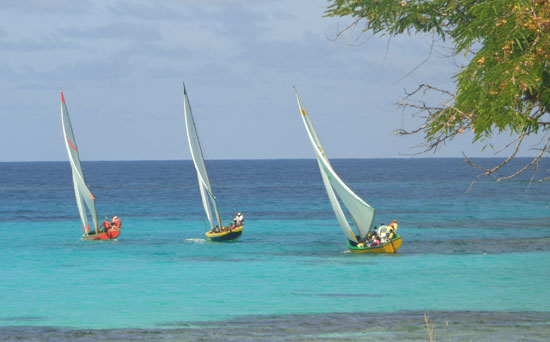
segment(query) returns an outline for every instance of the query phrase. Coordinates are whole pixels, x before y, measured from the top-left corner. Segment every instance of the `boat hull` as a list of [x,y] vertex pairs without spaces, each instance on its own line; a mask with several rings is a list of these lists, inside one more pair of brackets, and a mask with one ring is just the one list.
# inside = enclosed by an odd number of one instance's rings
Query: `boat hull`
[[83,240],[107,240],[116,239],[120,234],[120,229],[112,229],[106,232],[101,232],[98,234],[84,234],[82,237]]
[[211,241],[222,242],[229,241],[233,241],[239,238],[241,236],[244,226],[237,227],[239,228],[224,227],[225,231],[217,233],[213,233],[209,232],[205,233],[206,237]]
[[396,234],[396,237],[382,245],[377,247],[363,247],[355,246],[351,245],[348,240],[348,248],[351,252],[356,253],[396,253],[400,247],[402,243],[402,239],[400,235]]

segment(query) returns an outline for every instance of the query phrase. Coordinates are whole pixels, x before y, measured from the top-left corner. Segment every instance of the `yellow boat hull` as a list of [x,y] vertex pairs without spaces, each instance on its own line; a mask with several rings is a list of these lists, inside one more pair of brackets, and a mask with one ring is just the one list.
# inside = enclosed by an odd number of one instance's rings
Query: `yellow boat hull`
[[237,239],[241,236],[244,226],[240,226],[235,228],[229,227],[224,227],[224,231],[220,232],[209,232],[205,233],[206,236],[209,240],[214,241],[222,242],[223,241],[232,241]]
[[376,247],[365,247],[353,246],[348,243],[348,247],[351,252],[356,253],[396,253],[400,247],[402,243],[401,236],[397,235],[395,238],[387,242],[383,245]]

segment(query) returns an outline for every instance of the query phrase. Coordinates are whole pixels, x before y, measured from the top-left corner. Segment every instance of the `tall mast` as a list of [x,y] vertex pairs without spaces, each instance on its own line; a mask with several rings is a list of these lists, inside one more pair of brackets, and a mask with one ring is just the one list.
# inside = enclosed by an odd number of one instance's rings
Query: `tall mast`
[[93,227],[96,233],[98,232],[98,217],[95,202],[95,198],[85,183],[77,146],[64,97],[62,90],[61,92],[61,117],[66,149],[71,167],[76,200],[82,223],[82,228],[85,233],[90,232],[90,229],[85,209],[83,203],[88,207],[93,223]]
[[334,212],[342,229],[349,240],[357,241],[355,235],[351,229],[338,200],[339,199],[347,209],[353,220],[361,238],[365,238],[372,226],[375,214],[375,209],[369,205],[352,191],[340,178],[333,169],[320,142],[319,138],[301,101],[296,90],[294,88],[302,119],[311,142],[313,146],[325,187]]
[[207,172],[201,145],[191,108],[185,85],[183,82],[184,94],[184,107],[185,119],[188,141],[190,148],[192,157],[197,174],[203,206],[212,228],[214,228],[214,223],[212,219],[208,203],[209,201],[212,205],[218,227],[222,228],[223,226],[221,221],[216,199],[213,193],[210,181]]

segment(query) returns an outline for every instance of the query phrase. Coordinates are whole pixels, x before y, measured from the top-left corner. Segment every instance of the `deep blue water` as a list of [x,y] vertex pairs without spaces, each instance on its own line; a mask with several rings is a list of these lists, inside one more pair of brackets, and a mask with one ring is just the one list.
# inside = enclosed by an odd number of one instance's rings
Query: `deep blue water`
[[[207,165],[223,218],[227,222],[240,210],[246,217],[245,230],[239,243],[220,244],[204,241],[206,225],[192,161],[83,162],[84,172],[101,216],[121,216],[124,228],[118,241],[96,242],[82,241],[68,162],[0,163],[0,294],[0,336],[5,339],[80,340],[197,340],[312,340],[425,340],[424,313],[428,313],[441,337],[446,333],[460,340],[515,341],[526,335],[528,340],[546,341],[550,327],[550,183],[531,183],[528,175],[500,184],[486,177],[467,190],[477,172],[459,159],[354,159],[332,161],[333,167],[348,186],[378,210],[376,224],[398,218],[403,244],[397,255],[355,255],[347,252],[345,241],[329,204],[315,160],[207,161]],[[217,336],[214,326],[227,332]],[[490,158],[479,163],[495,163]],[[541,169],[550,168],[547,160]]]

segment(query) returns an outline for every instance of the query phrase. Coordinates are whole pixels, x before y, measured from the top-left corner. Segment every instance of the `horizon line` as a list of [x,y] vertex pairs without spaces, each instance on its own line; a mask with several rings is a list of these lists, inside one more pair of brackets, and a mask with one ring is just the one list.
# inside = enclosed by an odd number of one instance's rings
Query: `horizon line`
[[[388,160],[393,159],[464,159],[464,157],[440,157],[435,156],[431,157],[355,157],[342,157],[330,158],[330,160],[377,160],[384,159]],[[104,159],[102,160],[81,160],[81,162],[141,162],[164,161],[188,161],[192,162],[192,159],[124,159],[120,160],[110,159]],[[317,160],[314,158],[237,158],[233,159],[225,158],[223,159],[208,159],[205,161],[250,161],[289,160]],[[0,163],[30,163],[67,162],[67,160],[22,160],[18,161],[0,161]],[[507,157],[468,157],[471,159],[504,159]],[[520,159],[533,158],[535,157],[522,156],[518,156],[513,159]],[[550,159],[550,157],[543,157],[540,159]]]

